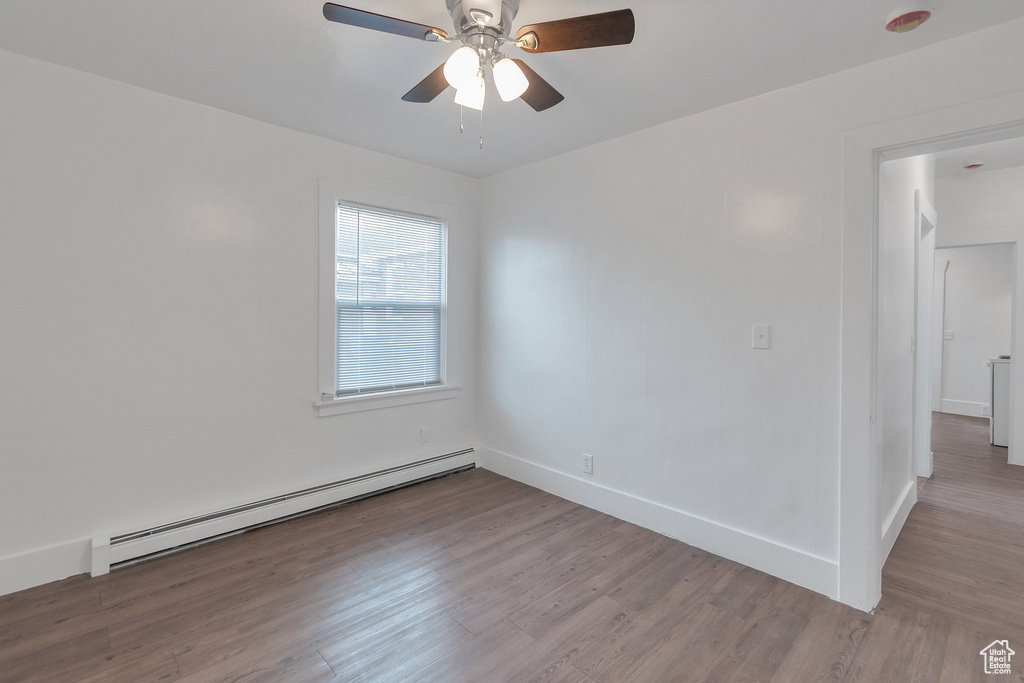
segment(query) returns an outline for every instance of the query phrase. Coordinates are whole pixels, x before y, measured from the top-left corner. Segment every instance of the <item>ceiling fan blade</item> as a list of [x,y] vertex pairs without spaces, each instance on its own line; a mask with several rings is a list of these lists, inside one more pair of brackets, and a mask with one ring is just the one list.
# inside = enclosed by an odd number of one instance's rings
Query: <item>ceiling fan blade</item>
[[406,102],[424,103],[430,102],[447,89],[449,85],[444,75],[444,64],[442,64],[401,98]]
[[538,53],[627,44],[632,42],[635,31],[635,20],[631,9],[614,11],[524,26],[517,32],[521,48],[530,53]]
[[529,88],[520,96],[523,100],[538,112],[551,108],[563,100],[564,96],[556,90],[525,63],[520,59],[512,60],[521,68],[529,83]]
[[448,36],[446,32],[438,28],[381,15],[328,2],[323,6],[323,13],[326,19],[335,22],[403,36],[428,41],[428,37],[435,34],[443,38]]

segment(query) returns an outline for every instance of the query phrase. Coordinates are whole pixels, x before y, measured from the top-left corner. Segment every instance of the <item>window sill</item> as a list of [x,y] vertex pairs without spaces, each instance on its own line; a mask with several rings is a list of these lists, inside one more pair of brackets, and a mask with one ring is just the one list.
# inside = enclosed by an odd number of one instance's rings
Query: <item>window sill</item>
[[313,404],[317,411],[319,417],[381,409],[411,404],[452,399],[457,398],[462,390],[462,385],[438,385],[433,386],[348,396],[328,401],[315,401]]

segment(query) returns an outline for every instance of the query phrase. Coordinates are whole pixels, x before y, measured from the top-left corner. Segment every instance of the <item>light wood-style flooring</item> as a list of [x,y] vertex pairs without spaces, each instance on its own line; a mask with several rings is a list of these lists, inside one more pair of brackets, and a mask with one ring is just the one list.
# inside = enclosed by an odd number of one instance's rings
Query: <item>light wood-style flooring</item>
[[989,445],[989,419],[938,413],[933,414],[933,477],[920,480],[918,503],[911,512],[883,570],[883,593],[886,598],[962,624],[975,630],[999,632],[1001,638],[1009,638],[1024,660],[1024,467],[1007,465],[1007,449]]
[[1014,674],[1000,680],[1022,680],[1024,568],[1019,505],[1024,482],[976,443],[976,424],[964,434],[940,417],[935,477],[927,484],[885,571],[885,597],[873,616],[762,573],[483,470],[462,473],[240,535],[94,579],[78,577],[0,598],[0,681],[493,681],[497,682],[754,681],[985,681],[978,651],[994,639],[1009,637],[1019,653]]

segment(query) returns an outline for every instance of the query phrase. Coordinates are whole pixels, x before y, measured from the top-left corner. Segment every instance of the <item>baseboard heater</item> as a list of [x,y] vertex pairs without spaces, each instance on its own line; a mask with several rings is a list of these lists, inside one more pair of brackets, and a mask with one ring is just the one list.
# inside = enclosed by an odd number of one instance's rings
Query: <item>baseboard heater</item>
[[291,518],[475,467],[474,448],[460,451],[313,487],[146,529],[92,539],[92,576],[98,576],[115,569],[262,526]]

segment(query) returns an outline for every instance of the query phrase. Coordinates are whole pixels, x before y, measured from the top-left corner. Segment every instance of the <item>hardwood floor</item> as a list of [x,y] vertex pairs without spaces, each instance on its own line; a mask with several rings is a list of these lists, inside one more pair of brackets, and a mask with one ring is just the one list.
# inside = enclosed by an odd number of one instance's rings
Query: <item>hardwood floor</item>
[[919,486],[919,502],[912,511],[883,570],[883,592],[886,598],[955,620],[971,628],[994,630],[1024,647],[1024,468],[1006,464],[1007,449],[989,445],[988,419],[935,413],[933,417],[934,473]]
[[[1007,484],[1003,473],[965,443],[936,458],[936,477],[924,487],[960,500],[954,513],[923,500],[900,538],[886,572],[886,597],[871,616],[754,570],[482,470],[466,472],[237,536],[95,579],[78,577],[0,598],[0,681],[492,681],[577,683],[639,681],[986,681],[978,651],[994,639],[1010,637],[1019,652],[1014,675],[996,680],[1023,680],[1024,641],[1016,637],[1021,595],[1020,518],[1002,512],[985,528],[987,504],[1015,511],[1022,491]],[[977,460],[979,478],[966,503],[953,489],[968,485],[954,475],[958,450]],[[977,542],[966,556],[943,560],[942,551]],[[941,526],[948,514],[970,515],[970,526]],[[961,530],[986,529],[982,540],[960,538]],[[1014,539],[1002,545],[998,532],[1015,524]]]

